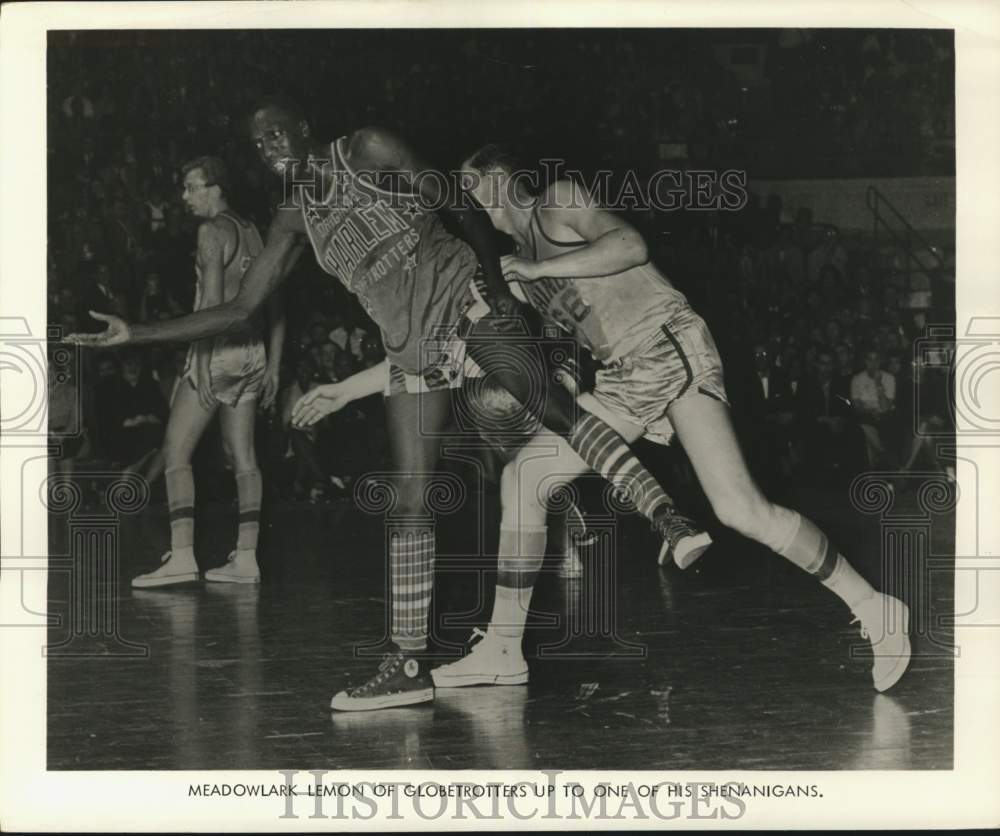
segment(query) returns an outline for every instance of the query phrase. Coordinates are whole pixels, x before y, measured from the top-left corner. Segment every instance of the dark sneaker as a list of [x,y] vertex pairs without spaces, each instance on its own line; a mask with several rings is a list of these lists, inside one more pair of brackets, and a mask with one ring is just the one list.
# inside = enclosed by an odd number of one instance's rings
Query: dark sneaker
[[397,651],[384,657],[377,674],[361,686],[337,693],[331,700],[330,709],[341,711],[366,711],[417,704],[433,700],[434,695],[433,684],[425,663],[419,659],[402,651]]
[[663,543],[658,558],[658,565],[663,566],[671,558],[679,568],[686,569],[698,559],[713,544],[709,534],[695,525],[691,520],[674,512],[662,512],[653,520],[653,530],[662,537]]

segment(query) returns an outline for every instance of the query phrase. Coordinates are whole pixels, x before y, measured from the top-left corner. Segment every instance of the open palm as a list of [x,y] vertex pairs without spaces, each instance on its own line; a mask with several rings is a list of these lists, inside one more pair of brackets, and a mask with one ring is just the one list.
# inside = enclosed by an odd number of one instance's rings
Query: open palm
[[128,323],[117,316],[90,311],[90,317],[105,322],[109,325],[105,331],[93,334],[71,334],[64,337],[64,342],[95,348],[108,347],[125,344],[130,341],[131,333]]

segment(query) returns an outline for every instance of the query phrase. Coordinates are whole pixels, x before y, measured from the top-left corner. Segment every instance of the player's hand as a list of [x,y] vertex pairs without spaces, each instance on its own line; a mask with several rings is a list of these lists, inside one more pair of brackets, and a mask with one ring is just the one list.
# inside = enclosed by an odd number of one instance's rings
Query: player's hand
[[127,344],[131,339],[131,330],[127,322],[118,316],[89,311],[90,316],[97,320],[105,322],[109,325],[105,331],[94,334],[70,334],[63,338],[64,342],[95,348],[101,348]]
[[346,406],[353,400],[343,383],[332,383],[318,386],[297,400],[292,411],[292,425],[298,429],[312,426],[327,416],[338,411]]
[[531,282],[540,278],[539,263],[521,258],[514,255],[506,255],[501,257],[501,267],[504,277],[508,281]]
[[265,411],[269,411],[273,408],[278,390],[280,374],[278,368],[272,368],[268,366],[265,371],[260,404],[261,408]]

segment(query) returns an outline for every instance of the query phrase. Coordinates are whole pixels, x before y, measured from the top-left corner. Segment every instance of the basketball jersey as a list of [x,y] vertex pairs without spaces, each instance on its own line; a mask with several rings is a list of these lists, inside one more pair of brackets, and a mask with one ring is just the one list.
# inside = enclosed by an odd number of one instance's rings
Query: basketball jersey
[[[236,296],[241,288],[244,277],[250,266],[263,249],[262,240],[256,227],[252,222],[243,219],[227,210],[218,213],[216,217],[224,217],[233,224],[237,233],[237,242],[232,254],[224,264],[222,302],[228,302]],[[203,293],[201,269],[196,264],[196,271],[198,278],[195,291],[194,310],[199,310],[202,306]],[[255,316],[248,327],[240,331],[239,336],[244,337],[258,334],[261,320]]]
[[349,168],[343,158],[343,137],[330,145],[334,170],[331,184],[324,200],[314,201],[305,189],[299,188],[304,223],[319,265],[358,297],[368,314],[379,327],[388,359],[407,373],[420,374],[430,366],[432,353],[421,349],[425,340],[435,338],[454,324],[471,301],[470,282],[478,265],[475,253],[464,241],[446,231],[438,215],[426,207],[420,194],[384,191]]
[[[529,302],[547,319],[566,330],[599,361],[607,362],[624,356],[646,341],[679,306],[688,304],[686,299],[650,262],[607,276],[582,278],[553,277],[519,284]],[[588,244],[585,240],[559,241],[552,238],[542,229],[537,204],[532,213],[530,229],[530,253],[518,247],[517,256],[538,261],[571,252]]]
[[[263,315],[255,314],[247,323],[211,338],[209,373],[212,394],[221,403],[233,406],[247,397],[254,398],[258,396],[263,386],[267,355],[263,339]],[[263,248],[261,238],[254,224],[228,211],[217,214],[232,223],[237,233],[236,244],[232,253],[224,262],[222,302],[231,301],[239,292],[246,273]],[[196,361],[198,343],[192,343],[189,348],[183,377],[188,379],[197,388],[199,384],[199,366]],[[195,265],[198,276],[194,304],[195,311],[202,308],[204,299],[201,270]]]
[[[253,262],[264,248],[264,244],[256,227],[251,221],[247,221],[227,209],[218,213],[215,217],[222,217],[231,222],[236,229],[236,247],[223,266],[222,281],[222,301],[227,302],[236,297],[243,285],[243,278]],[[234,332],[223,335],[230,342],[240,342],[260,334],[261,321],[259,316],[254,316],[247,325]],[[194,295],[194,310],[201,310],[203,296],[201,270],[195,263],[195,272],[198,276],[198,282],[195,286]]]

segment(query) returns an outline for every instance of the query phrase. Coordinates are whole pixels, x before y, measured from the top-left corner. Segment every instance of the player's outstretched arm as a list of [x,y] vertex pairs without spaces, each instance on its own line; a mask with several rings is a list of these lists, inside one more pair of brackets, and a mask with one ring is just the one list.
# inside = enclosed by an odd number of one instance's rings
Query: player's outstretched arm
[[247,322],[284,278],[290,267],[288,255],[295,247],[302,228],[301,218],[295,209],[278,210],[269,231],[266,245],[245,276],[240,292],[228,302],[173,319],[154,323],[129,324],[119,317],[90,313],[93,317],[108,323],[108,330],[98,334],[71,334],[65,340],[81,345],[95,347],[106,347],[128,343],[177,342],[189,342],[225,333],[240,327]]
[[449,215],[455,222],[456,231],[473,249],[481,266],[491,298],[491,303],[502,313],[514,313],[518,303],[511,294],[503,278],[494,230],[484,210],[448,176],[429,164],[397,136],[381,128],[367,127],[355,132],[350,138],[349,151],[356,168],[369,171],[375,175],[398,179],[400,184],[419,193],[430,206]]
[[291,419],[294,427],[299,428],[311,426],[326,416],[338,411],[354,401],[383,391],[389,374],[389,363],[384,359],[381,363],[356,373],[342,381],[318,386],[300,398],[293,407]]

